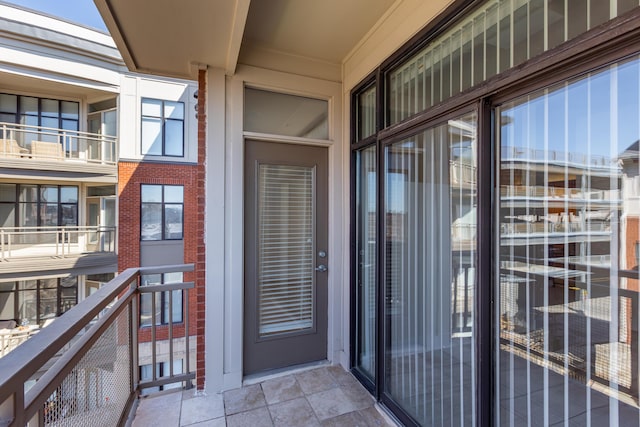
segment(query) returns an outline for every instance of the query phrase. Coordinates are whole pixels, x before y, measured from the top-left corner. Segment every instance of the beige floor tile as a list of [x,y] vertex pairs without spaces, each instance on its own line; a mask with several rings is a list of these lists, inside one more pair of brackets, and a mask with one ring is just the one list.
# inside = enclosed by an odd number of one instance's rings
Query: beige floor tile
[[377,411],[379,410],[372,406],[358,411],[359,413],[365,421],[367,426],[374,427],[386,427],[394,425],[389,423],[388,423],[384,416]]
[[266,407],[260,408],[234,414],[227,417],[227,427],[271,427],[273,425],[269,411]]
[[275,404],[268,407],[275,427],[299,427],[303,426],[307,427],[320,426],[319,422],[307,399],[303,397]]
[[359,383],[352,383],[344,385],[340,387],[343,391],[347,397],[353,404],[355,409],[363,409],[374,405],[375,401],[371,394]]
[[226,427],[226,421],[224,416],[222,417],[197,423],[189,425],[188,427]]
[[335,417],[355,410],[356,408],[352,401],[346,396],[342,389],[338,388],[334,388],[332,389],[306,396],[319,420],[323,421],[323,420]]
[[180,425],[184,426],[218,418],[224,417],[225,413],[223,398],[222,394],[213,394],[205,396],[198,396],[182,401],[182,408],[181,412]]
[[356,379],[340,365],[333,365],[326,368],[330,373],[340,385],[344,385],[357,383]]
[[300,373],[295,375],[297,381],[304,393],[308,395],[338,387],[338,383],[326,367],[316,369]]
[[322,421],[322,427],[369,427],[366,422],[361,416],[358,412],[350,412],[345,414]]
[[272,404],[290,400],[304,396],[304,395],[294,375],[290,375],[270,380],[261,383],[263,391],[267,404]]
[[262,389],[259,383],[253,385],[237,389],[224,392],[224,399],[225,413],[229,415],[257,408],[266,406],[266,403]]

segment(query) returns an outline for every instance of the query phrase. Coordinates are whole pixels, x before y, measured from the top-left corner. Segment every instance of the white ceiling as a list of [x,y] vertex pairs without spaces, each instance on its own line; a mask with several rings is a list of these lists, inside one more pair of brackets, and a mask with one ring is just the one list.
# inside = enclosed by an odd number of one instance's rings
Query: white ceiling
[[259,66],[265,61],[265,51],[313,62],[339,66],[347,55],[393,4],[395,0],[163,0],[94,0],[129,68],[136,71],[188,78],[196,78],[198,64],[224,69],[229,74],[233,74],[238,62]]

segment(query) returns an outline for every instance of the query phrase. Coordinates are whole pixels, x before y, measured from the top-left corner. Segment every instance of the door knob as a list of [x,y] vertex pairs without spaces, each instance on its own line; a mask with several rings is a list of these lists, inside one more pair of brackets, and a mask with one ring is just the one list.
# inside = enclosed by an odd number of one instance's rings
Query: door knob
[[326,265],[322,264],[321,264],[314,269],[317,271],[322,272],[326,272],[328,270]]

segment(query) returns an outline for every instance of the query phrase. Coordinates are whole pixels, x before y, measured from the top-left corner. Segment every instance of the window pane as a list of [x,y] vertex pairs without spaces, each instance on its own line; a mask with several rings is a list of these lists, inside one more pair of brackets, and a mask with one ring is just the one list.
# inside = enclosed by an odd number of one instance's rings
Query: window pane
[[62,110],[61,115],[63,119],[79,120],[79,104],[76,102],[62,101],[61,104]]
[[162,240],[162,204],[142,204],[141,209],[141,240]]
[[164,129],[165,131],[165,155],[172,156],[183,156],[183,136],[184,132],[183,127],[183,122],[176,120],[166,120]]
[[0,184],[0,201],[3,202],[15,202],[16,200],[16,185],[14,184]]
[[142,99],[142,116],[150,116],[159,118],[162,117],[162,101],[153,99]]
[[72,186],[68,186],[70,187],[61,187],[60,190],[60,201],[64,203],[77,203],[78,199],[78,187]]
[[358,132],[357,139],[361,140],[374,134],[376,130],[376,89],[375,86],[368,89],[358,96]]
[[183,231],[183,204],[178,205],[166,204],[165,207],[165,239],[182,239]]
[[34,115],[38,115],[38,98],[22,96],[20,99],[20,112],[23,114]]
[[15,302],[16,294],[15,289],[16,287],[15,282],[11,282],[7,283],[0,283],[0,319],[7,320],[16,319],[15,306]]
[[11,203],[0,203],[0,227],[15,227],[15,204]]
[[59,101],[50,99],[41,99],[41,115],[44,117],[54,117],[57,119],[59,116]]
[[164,201],[168,203],[183,203],[183,186],[166,185],[164,188]]
[[142,155],[162,155],[162,120],[154,118],[142,117]]
[[163,185],[141,185],[141,201],[144,203],[149,202],[162,203],[162,197]]
[[77,204],[61,204],[60,208],[62,215],[59,225],[66,226],[78,225],[78,208]]
[[37,190],[37,186],[33,185],[20,185],[20,202],[37,202],[38,199],[37,194],[38,194]]
[[272,134],[319,139],[328,139],[328,101],[250,88],[245,88],[244,130],[248,131]]
[[[479,84],[496,73],[515,66],[585,32],[596,25],[618,16],[630,7],[630,1],[618,0],[489,0],[482,3],[479,7],[454,24],[448,26],[446,31],[388,73],[389,91],[386,101],[386,126],[392,125],[445,100],[457,92],[457,70],[449,68],[457,66],[459,46],[461,50],[462,69],[461,84],[462,89]],[[428,88],[431,84],[434,92],[425,97],[417,88]],[[450,77],[456,78],[455,82],[450,81]]]
[[40,225],[45,226],[59,226],[58,219],[58,204],[53,204],[42,203],[40,206]]
[[164,101],[164,117],[166,118],[184,120],[184,105],[182,102],[178,102]]
[[0,94],[0,111],[6,113],[17,113],[17,96],[8,94]]
[[40,193],[40,200],[43,202],[57,202],[58,200],[58,187],[56,186],[41,186]]
[[469,114],[388,146],[385,151],[385,225],[384,244],[385,268],[384,282],[385,301],[386,365],[385,392],[422,425],[474,425],[475,417],[474,381],[476,369],[474,324],[476,252],[476,115]]
[[638,149],[640,104],[640,60],[636,57],[506,103],[497,110],[500,154],[499,247],[494,288],[496,300],[495,326],[496,330],[495,401],[501,404],[499,425],[637,425],[640,418],[638,399],[638,314],[640,310],[637,243],[640,239],[640,212],[637,201],[640,197],[640,153]]
[[356,253],[358,257],[356,275],[358,293],[357,302],[357,330],[358,338],[356,343],[357,365],[371,379],[375,379],[376,317],[376,271],[377,265],[376,258],[377,220],[377,197],[376,190],[377,186],[376,147],[372,146],[357,153],[357,205],[356,222],[357,246]]
[[18,292],[18,316],[19,323],[24,324],[37,324],[37,290],[26,290]]

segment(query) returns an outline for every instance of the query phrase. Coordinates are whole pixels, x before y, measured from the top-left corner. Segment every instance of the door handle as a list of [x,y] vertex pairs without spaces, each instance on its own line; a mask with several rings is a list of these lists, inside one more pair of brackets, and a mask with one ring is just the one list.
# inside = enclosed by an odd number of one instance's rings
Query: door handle
[[316,271],[321,272],[326,272],[328,269],[326,265],[322,264],[321,264],[315,268]]

